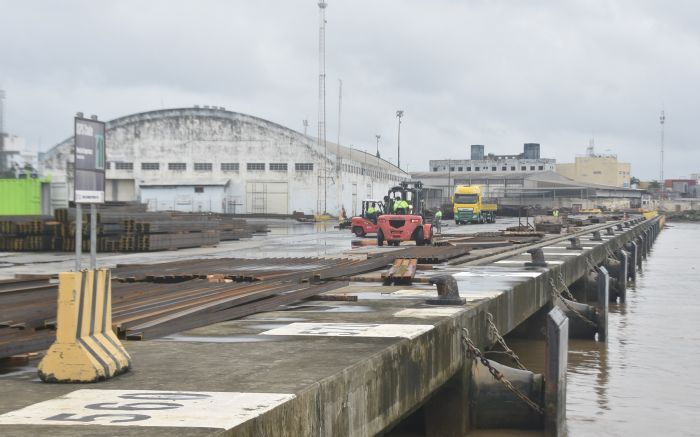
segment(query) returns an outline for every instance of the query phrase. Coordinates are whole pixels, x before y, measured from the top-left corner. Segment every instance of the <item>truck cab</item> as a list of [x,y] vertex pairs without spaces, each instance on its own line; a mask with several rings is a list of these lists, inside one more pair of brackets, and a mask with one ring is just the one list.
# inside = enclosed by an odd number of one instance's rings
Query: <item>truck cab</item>
[[495,213],[498,205],[484,203],[481,187],[477,185],[457,185],[453,197],[453,211],[456,224],[473,223],[495,223]]

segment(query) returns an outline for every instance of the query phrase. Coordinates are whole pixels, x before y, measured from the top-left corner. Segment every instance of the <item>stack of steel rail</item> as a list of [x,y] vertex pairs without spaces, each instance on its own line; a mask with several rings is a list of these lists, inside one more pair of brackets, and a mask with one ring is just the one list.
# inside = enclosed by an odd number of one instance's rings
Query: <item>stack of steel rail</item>
[[[423,262],[440,262],[466,254],[464,247],[436,246],[432,247],[409,247],[397,250],[388,250],[367,259],[278,258],[268,259],[215,259],[187,260],[149,265],[121,266],[113,270],[112,293],[113,328],[120,337],[133,340],[154,338],[197,327],[271,310],[342,286],[355,275],[386,268],[399,258],[411,258]],[[56,319],[57,284],[49,282],[48,278],[0,281],[0,358],[18,354],[42,350],[48,347],[55,337]]]
[[[114,205],[106,205],[98,207],[97,222],[97,248],[99,252],[118,251],[154,251],[215,245],[222,241],[250,238],[253,234],[267,231],[267,225],[260,223],[249,225],[246,220],[225,214],[166,212],[146,212],[146,204],[134,203]],[[76,233],[82,233],[83,250],[89,250],[90,221],[87,212],[83,211],[81,229],[76,229],[76,208],[60,208],[55,211],[54,216],[17,216],[3,217],[0,221],[0,250],[21,251],[74,251]]]

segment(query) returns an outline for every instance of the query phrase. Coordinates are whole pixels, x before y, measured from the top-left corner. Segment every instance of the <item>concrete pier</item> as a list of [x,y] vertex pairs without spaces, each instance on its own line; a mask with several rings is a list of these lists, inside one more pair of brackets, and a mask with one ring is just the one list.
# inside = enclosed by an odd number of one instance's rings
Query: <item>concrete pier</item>
[[[491,313],[499,333],[507,334],[552,303],[551,282],[573,284],[594,266],[602,265],[610,254],[632,246],[638,269],[660,229],[659,218],[647,220],[622,222],[582,227],[575,235],[553,236],[527,248],[541,249],[547,266],[525,266],[533,259],[524,247],[483,253],[455,265],[439,265],[432,271],[421,271],[418,275],[427,277],[437,272],[454,276],[465,305],[428,305],[425,300],[437,298],[436,287],[425,282],[407,286],[391,286],[357,281],[327,294],[357,296],[357,301],[304,301],[279,310],[191,330],[159,340],[125,343],[133,365],[133,371],[105,382],[87,385],[41,384],[31,366],[0,376],[0,391],[13,394],[0,397],[0,436],[50,435],[160,435],[313,436],[367,436],[386,432],[413,412],[422,411],[426,434],[438,436],[464,436],[472,429],[469,393],[472,366],[480,365],[466,357],[462,336],[466,327],[471,341],[483,350],[492,346],[494,339],[489,335],[486,314]],[[561,435],[561,408],[551,411],[545,420],[548,435]],[[577,244],[571,244],[569,238],[578,238]]]

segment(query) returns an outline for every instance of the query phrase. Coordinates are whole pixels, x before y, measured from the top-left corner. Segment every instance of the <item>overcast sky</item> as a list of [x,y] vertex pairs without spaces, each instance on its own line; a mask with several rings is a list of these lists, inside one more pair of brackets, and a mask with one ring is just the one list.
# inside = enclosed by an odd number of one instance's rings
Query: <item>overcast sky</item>
[[[700,3],[696,1],[603,1],[329,0],[327,11],[327,139],[335,141],[338,134],[338,78],[343,80],[341,143],[374,152],[376,133],[381,135],[380,150],[383,157],[396,161],[396,109],[405,110],[401,133],[402,167],[415,171],[428,169],[428,159],[469,157],[469,144],[486,144],[486,151],[501,154],[521,152],[523,142],[541,142],[543,155],[564,163],[583,153],[592,137],[599,153],[616,153],[621,160],[632,162],[632,174],[644,179],[659,178],[660,109],[666,109],[666,177],[682,177],[700,170],[700,148],[698,142],[700,103]],[[6,130],[46,149],[70,136],[74,112],[94,113],[107,120],[132,113],[162,108],[213,105],[264,118],[303,132],[302,119],[310,120],[309,132],[316,134],[318,90],[318,8],[315,0],[243,1],[224,0],[160,1],[64,1],[0,0],[0,88],[6,89]]]

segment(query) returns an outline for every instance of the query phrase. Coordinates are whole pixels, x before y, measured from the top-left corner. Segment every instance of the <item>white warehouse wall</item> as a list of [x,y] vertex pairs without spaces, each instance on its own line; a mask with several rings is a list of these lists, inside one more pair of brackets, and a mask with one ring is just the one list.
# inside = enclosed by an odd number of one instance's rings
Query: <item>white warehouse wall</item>
[[[126,195],[143,202],[152,202],[154,191],[145,187],[182,185],[187,191],[198,185],[226,184],[220,209],[230,212],[263,213],[291,214],[294,210],[310,214],[324,212],[338,214],[343,206],[349,215],[358,210],[362,198],[383,197],[390,187],[410,176],[395,166],[372,155],[327,142],[328,158],[324,159],[323,150],[313,138],[266,120],[217,108],[182,108],[155,111],[131,115],[108,122],[106,138],[108,168],[107,179],[134,180],[133,187],[125,194],[117,191],[122,187],[127,190],[128,184],[110,184],[116,188],[110,196],[123,200]],[[69,138],[46,153],[42,162],[44,173],[58,176],[72,187],[73,138]]]

